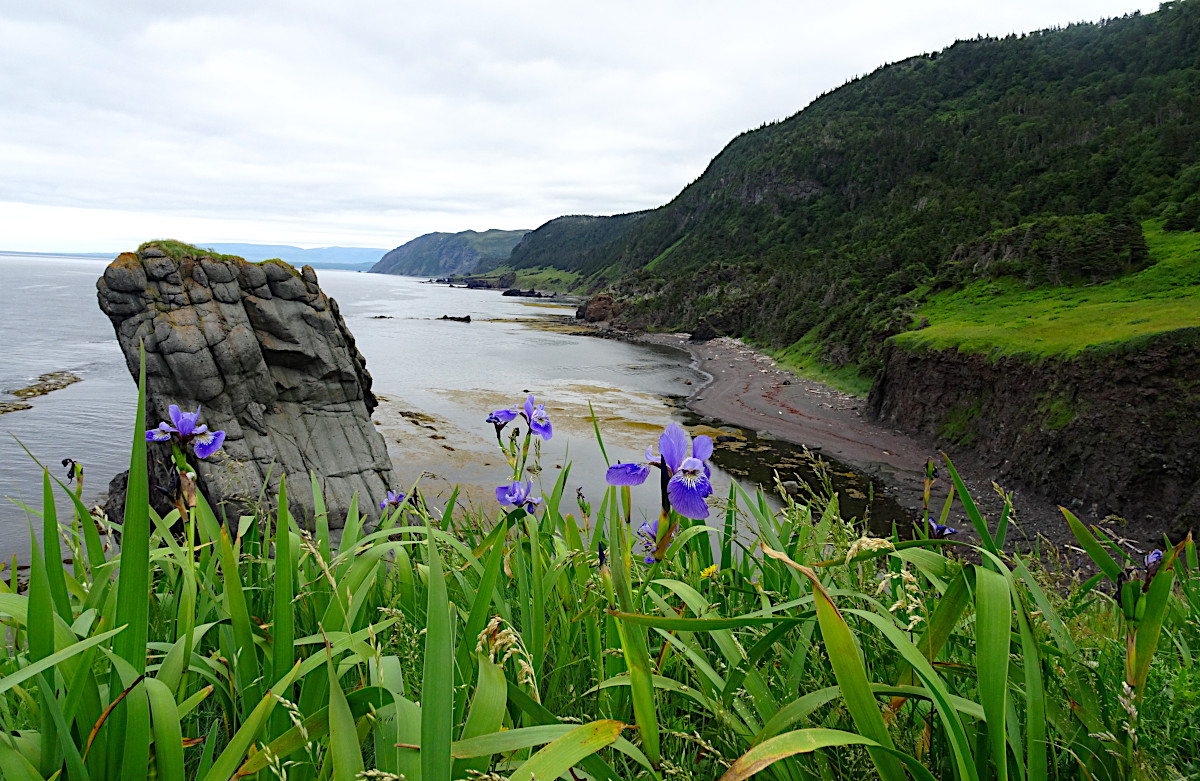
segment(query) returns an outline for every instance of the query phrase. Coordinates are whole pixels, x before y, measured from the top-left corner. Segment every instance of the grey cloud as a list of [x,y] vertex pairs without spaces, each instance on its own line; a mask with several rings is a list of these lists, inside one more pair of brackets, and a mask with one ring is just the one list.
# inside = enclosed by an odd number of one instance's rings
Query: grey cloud
[[[1132,10],[1123,0],[1016,1],[998,6],[935,0],[899,4],[861,0],[832,4],[784,2],[400,3],[267,0],[253,3],[213,0],[202,5],[134,2],[0,2],[0,69],[13,76],[0,81],[0,201],[33,204],[49,225],[65,206],[129,212],[131,226],[188,219],[207,230],[225,223],[231,233],[208,240],[302,240],[276,233],[291,230],[322,244],[393,245],[430,230],[535,226],[559,214],[624,212],[660,205],[697,176],[726,142],[742,131],[793,114],[819,94],[882,64],[985,32],[999,34]],[[41,226],[28,220],[4,229],[31,247]]]

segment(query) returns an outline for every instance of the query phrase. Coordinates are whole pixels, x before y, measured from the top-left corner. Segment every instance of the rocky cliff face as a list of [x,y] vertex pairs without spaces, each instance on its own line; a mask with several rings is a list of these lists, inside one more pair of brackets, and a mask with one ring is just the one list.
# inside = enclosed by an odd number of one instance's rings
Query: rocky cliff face
[[894,347],[888,350],[884,372],[871,393],[870,406],[881,420],[902,430],[930,434],[947,444],[969,447],[1003,477],[1019,480],[1068,508],[1084,509],[1097,515],[1116,514],[1126,519],[1128,537],[1160,542],[1163,531],[1179,536],[1200,526],[1200,330],[1187,328],[1120,351],[1033,363],[1018,358],[994,359],[951,351],[908,352]]
[[[202,404],[201,422],[228,434],[220,453],[197,463],[200,487],[219,514],[233,521],[254,510],[265,482],[267,499],[276,493],[281,473],[294,488],[288,493],[294,513],[312,525],[314,512],[308,486],[310,470],[321,482],[332,528],[343,525],[352,495],[357,491],[361,511],[378,514],[378,502],[393,479],[385,443],[369,416],[376,403],[365,363],[334,301],[323,293],[310,266],[298,271],[283,262],[252,263],[230,256],[213,257],[175,243],[145,244],[138,253],[120,254],[97,282],[99,305],[112,321],[130,369],[136,378],[140,344],[145,344],[147,375],[147,427],[167,419],[170,403],[189,411]],[[167,444],[153,447],[152,482],[166,474]]]

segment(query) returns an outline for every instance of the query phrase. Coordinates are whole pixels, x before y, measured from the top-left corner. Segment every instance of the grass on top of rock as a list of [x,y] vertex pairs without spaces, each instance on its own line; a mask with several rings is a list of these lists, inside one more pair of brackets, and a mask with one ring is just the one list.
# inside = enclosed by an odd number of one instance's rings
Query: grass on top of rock
[[1164,231],[1161,219],[1144,223],[1145,237],[1153,264],[1143,270],[1098,284],[1032,288],[1012,279],[981,280],[960,289],[936,293],[913,312],[914,323],[926,317],[930,325],[892,337],[897,345],[906,348],[945,349],[1000,355],[1026,354],[1034,357],[1071,356],[1084,350],[1105,349],[1159,333],[1200,326],[1200,233]]
[[300,277],[300,271],[294,266],[281,258],[272,258],[259,261],[251,261],[237,255],[223,254],[211,249],[197,246],[176,240],[168,239],[159,239],[145,242],[138,247],[138,254],[151,248],[162,250],[168,257],[178,261],[187,258],[196,258],[207,257],[219,260],[240,262],[259,266],[271,264],[284,269],[294,276]]
[[153,248],[161,250],[169,257],[176,260],[181,260],[188,257],[195,258],[206,256],[220,260],[243,260],[240,256],[221,254],[209,249],[206,249],[173,239],[157,239],[142,243],[138,248],[138,253]]

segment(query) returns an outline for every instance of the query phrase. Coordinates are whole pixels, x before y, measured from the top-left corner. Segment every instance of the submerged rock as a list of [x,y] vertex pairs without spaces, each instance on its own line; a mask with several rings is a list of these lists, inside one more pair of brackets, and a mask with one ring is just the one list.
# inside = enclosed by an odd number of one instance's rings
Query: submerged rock
[[[299,271],[282,261],[248,262],[238,257],[214,255],[172,242],[156,242],[114,259],[97,284],[99,305],[112,322],[132,375],[138,376],[139,344],[145,344],[147,376],[147,428],[167,419],[170,403],[190,411],[202,405],[200,422],[228,434],[221,452],[197,464],[200,487],[218,514],[232,521],[259,508],[260,495],[268,507],[283,473],[290,483],[289,502],[294,513],[311,527],[315,517],[308,473],[315,473],[322,488],[331,528],[342,527],[353,493],[358,492],[360,510],[377,517],[378,503],[393,480],[385,442],[369,418],[376,404],[365,362],[333,299],[322,293],[311,266]],[[152,444],[151,485],[163,485],[170,445]],[[109,517],[120,517],[124,493],[116,479],[110,492]]]

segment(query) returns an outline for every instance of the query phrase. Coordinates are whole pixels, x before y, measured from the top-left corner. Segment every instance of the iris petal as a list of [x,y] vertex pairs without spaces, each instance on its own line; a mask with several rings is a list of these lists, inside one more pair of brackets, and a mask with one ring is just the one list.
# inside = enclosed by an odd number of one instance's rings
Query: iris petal
[[524,413],[527,420],[532,420],[535,406],[534,397],[531,393],[524,404]]
[[517,412],[512,409],[500,409],[492,412],[488,417],[485,422],[492,423],[498,425],[505,425],[517,417]]
[[550,440],[552,436],[552,428],[551,423],[545,411],[544,405],[538,405],[534,411],[530,421],[530,429],[545,440]]
[[224,431],[217,431],[213,432],[205,432],[193,438],[193,449],[197,457],[203,459],[207,458],[219,450],[225,439],[226,435]]
[[200,407],[193,413],[183,412],[176,406],[171,404],[171,415],[180,436],[186,439],[196,433],[196,426],[200,413]]
[[670,423],[659,438],[659,450],[664,464],[670,473],[674,474],[688,454],[690,438],[684,430],[676,423]]
[[163,422],[157,428],[146,431],[146,438],[147,442],[154,441],[168,441],[175,430]]
[[699,435],[692,441],[692,456],[697,459],[704,461],[711,457],[713,450],[713,442],[710,436],[704,435]]
[[680,473],[671,478],[668,484],[668,495],[670,499],[672,508],[682,516],[695,520],[705,520],[708,516],[710,511],[704,499],[712,493],[711,485],[707,478],[700,474]]
[[643,484],[649,475],[650,467],[644,464],[627,463],[629,464],[617,464],[609,467],[606,473],[606,481],[609,485],[618,486],[630,486]]

